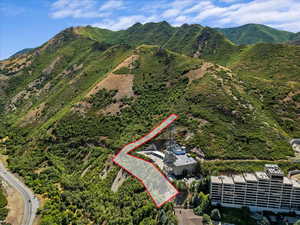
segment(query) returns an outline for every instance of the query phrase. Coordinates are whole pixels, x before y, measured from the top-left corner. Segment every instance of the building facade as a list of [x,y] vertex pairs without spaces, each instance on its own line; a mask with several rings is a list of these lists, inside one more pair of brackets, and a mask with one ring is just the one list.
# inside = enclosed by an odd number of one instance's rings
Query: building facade
[[190,174],[194,172],[197,166],[197,161],[193,158],[187,155],[186,150],[185,148],[179,145],[175,142],[168,144],[167,148],[165,152],[164,164],[165,164],[164,170],[168,173],[172,174],[176,176],[181,176],[186,174]]
[[275,212],[294,212],[300,215],[300,182],[286,177],[277,165],[269,164],[265,164],[265,172],[245,173],[241,175],[225,176],[211,176],[210,195],[212,205],[217,205],[219,204],[225,207],[230,207],[239,208],[245,206],[254,211],[258,211],[267,210]]

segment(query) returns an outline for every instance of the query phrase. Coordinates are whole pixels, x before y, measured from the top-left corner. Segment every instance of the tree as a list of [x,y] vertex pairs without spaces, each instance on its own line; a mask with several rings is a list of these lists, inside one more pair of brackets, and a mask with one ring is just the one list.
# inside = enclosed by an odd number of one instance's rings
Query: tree
[[267,217],[264,216],[261,218],[262,219],[258,221],[258,225],[270,225],[270,223]]
[[204,214],[202,220],[203,224],[206,225],[211,225],[212,223],[210,216],[206,214]]
[[148,217],[144,219],[142,219],[144,220],[140,222],[139,225],[155,225],[158,223],[153,219]]
[[211,217],[213,220],[220,221],[221,220],[221,216],[220,211],[216,208],[214,209],[213,209],[211,213]]
[[197,215],[201,215],[206,212],[207,212],[209,205],[209,195],[206,195],[202,192],[201,191],[199,195],[200,203],[198,207],[194,209],[195,214]]
[[300,220],[299,220],[295,222],[294,225],[300,225]]

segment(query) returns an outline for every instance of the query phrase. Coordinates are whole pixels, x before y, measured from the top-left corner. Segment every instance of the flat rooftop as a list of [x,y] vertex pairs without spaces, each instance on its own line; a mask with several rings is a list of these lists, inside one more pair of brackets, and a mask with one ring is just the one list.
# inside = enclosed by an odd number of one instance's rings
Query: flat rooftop
[[292,185],[293,184],[292,180],[286,177],[283,178],[283,183],[287,185]]
[[222,180],[224,185],[225,184],[232,184],[233,186],[234,183],[232,177],[226,176],[222,176],[220,177]]
[[243,175],[245,180],[248,181],[257,182],[257,179],[255,175],[251,173],[244,173]]
[[174,163],[175,166],[183,166],[192,164],[196,164],[197,162],[194,158],[190,157],[185,154],[186,155],[176,155],[176,161]]
[[241,175],[234,175],[232,176],[234,183],[245,183],[245,180],[243,176]]
[[269,180],[270,179],[268,175],[264,172],[255,172],[255,174],[257,178],[257,179],[262,180]]
[[293,184],[293,187],[296,188],[300,188],[300,183],[299,182],[295,180],[291,180]]
[[221,180],[220,176],[211,176],[211,182],[214,183],[218,184],[222,184],[222,178]]

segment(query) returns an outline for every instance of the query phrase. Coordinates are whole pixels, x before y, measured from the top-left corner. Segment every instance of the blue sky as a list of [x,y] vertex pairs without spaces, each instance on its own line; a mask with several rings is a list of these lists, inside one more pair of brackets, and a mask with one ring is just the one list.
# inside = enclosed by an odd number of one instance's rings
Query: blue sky
[[72,26],[80,26],[89,25],[116,30],[125,29],[137,22],[145,23],[165,20],[174,26],[178,26],[184,23],[197,23],[203,25],[215,27],[228,27],[237,26],[249,23],[258,23],[268,25],[280,29],[296,32],[300,32],[300,0],[150,0],[60,0],[0,0],[0,59],[6,58],[12,54],[24,48],[33,47],[37,47],[65,28]]

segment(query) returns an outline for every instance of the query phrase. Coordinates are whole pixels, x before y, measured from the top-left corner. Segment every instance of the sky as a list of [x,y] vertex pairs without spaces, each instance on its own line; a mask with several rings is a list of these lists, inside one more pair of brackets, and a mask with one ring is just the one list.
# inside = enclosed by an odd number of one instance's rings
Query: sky
[[233,27],[251,23],[255,23],[264,24],[279,29],[295,32],[300,32],[300,0],[0,0],[0,59],[6,58],[20,50],[26,48],[38,47],[63,29],[73,26],[83,26],[88,25],[115,30],[125,29],[138,22],[142,23],[153,22],[166,21],[175,26],[179,26],[185,23],[191,24],[196,23],[204,26],[219,27]]

